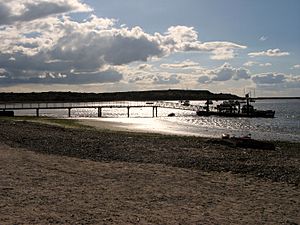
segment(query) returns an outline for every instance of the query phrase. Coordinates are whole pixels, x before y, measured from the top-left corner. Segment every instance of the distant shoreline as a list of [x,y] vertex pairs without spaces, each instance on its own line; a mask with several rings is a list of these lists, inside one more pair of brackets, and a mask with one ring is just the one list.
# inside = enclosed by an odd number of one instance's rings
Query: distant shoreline
[[257,98],[253,98],[251,99],[260,100],[274,100],[272,99],[277,100],[278,99],[279,100],[283,99],[281,100],[288,99],[286,100],[300,99],[300,97],[255,97]]
[[[60,102],[60,103],[69,102],[91,102],[114,101],[168,101],[189,100],[193,101],[210,100],[242,100],[246,98],[243,95],[242,97],[228,93],[212,93],[207,90],[174,90],[163,90],[141,91],[117,92],[95,93],[66,92],[43,92],[21,93],[8,93],[4,92],[0,93],[0,103],[4,104],[7,103],[40,103],[51,102],[55,103]],[[256,100],[289,99],[300,99],[300,97],[292,96],[294,97],[282,97],[253,97],[252,99]]]
[[154,90],[152,91],[138,91],[122,92],[100,93],[90,93],[68,92],[60,92],[20,93],[0,93],[0,103],[17,102],[21,103],[24,102],[87,102],[110,101],[143,101],[184,100],[218,100],[241,99],[241,97],[227,93],[212,93],[207,90]]

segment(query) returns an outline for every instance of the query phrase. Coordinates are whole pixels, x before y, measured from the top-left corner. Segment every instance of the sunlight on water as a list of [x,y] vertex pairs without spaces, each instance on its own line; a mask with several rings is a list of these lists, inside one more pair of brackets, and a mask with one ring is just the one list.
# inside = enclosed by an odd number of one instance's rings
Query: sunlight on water
[[[211,116],[209,117],[198,117],[194,111],[162,108],[158,108],[157,114],[158,118],[152,118],[153,114],[153,110],[151,106],[144,108],[130,108],[130,118],[127,117],[127,108],[102,108],[102,118],[97,117],[98,113],[97,108],[87,109],[71,109],[72,118],[92,118],[95,122],[99,121],[114,122],[127,129],[151,132],[185,135],[196,135],[212,137],[220,137],[222,133],[226,133],[237,136],[245,135],[251,133],[252,137],[259,139],[281,140],[300,141],[300,100],[267,100],[263,101],[257,101],[254,106],[259,109],[271,109],[276,111],[275,118],[228,118]],[[41,110],[40,115],[68,118],[68,110]],[[17,111],[15,115],[35,115],[35,110],[23,112]],[[168,117],[169,113],[174,113],[176,117]],[[192,102],[192,104],[205,104],[202,102]],[[130,104],[135,104],[131,102]]]

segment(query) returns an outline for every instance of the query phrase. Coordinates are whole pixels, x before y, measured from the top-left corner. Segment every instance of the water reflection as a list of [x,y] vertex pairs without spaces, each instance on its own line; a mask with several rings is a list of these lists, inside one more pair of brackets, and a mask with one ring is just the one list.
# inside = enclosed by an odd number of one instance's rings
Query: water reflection
[[[152,107],[140,108],[130,108],[130,118],[127,118],[127,108],[102,108],[102,119],[97,118],[98,113],[97,108],[83,109],[72,109],[72,118],[94,118],[94,120],[116,122],[121,124],[129,129],[175,134],[210,136],[219,136],[223,133],[229,133],[236,136],[251,133],[254,138],[262,139],[283,140],[300,141],[300,100],[270,100],[266,101],[257,101],[254,106],[259,109],[271,109],[276,111],[275,118],[245,118],[207,117],[198,117],[194,111],[162,108],[158,108],[158,118],[152,118]],[[66,118],[68,115],[68,110],[41,110],[40,115],[60,117]],[[17,111],[15,115],[35,115],[35,110],[29,111]],[[205,102],[191,102],[191,104],[198,104],[203,105]],[[174,113],[176,117],[168,117],[169,113]]]

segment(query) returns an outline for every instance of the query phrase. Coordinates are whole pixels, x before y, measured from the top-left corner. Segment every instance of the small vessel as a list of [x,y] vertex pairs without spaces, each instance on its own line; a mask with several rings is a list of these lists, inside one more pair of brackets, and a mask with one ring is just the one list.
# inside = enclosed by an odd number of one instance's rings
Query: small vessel
[[190,105],[190,101],[188,100],[186,100],[182,102],[182,105],[185,106],[189,106]]
[[270,118],[274,118],[275,114],[275,111],[271,110],[259,110],[255,109],[251,104],[250,106],[250,99],[248,93],[246,96],[246,105],[241,106],[241,102],[232,100],[226,101],[215,107],[216,111],[211,111],[209,108],[209,104],[208,100],[205,107],[202,107],[206,110],[197,110],[196,113],[199,116],[209,116],[214,115],[218,116],[231,117],[257,117]]
[[174,117],[175,115],[175,113],[172,113],[168,114],[168,117]]
[[230,137],[230,135],[228,134],[222,134],[221,138],[224,139],[229,139]]

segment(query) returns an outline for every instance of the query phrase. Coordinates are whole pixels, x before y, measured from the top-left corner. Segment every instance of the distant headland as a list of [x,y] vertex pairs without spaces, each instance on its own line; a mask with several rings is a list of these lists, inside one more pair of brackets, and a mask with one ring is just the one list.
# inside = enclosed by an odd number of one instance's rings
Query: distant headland
[[[161,90],[139,91],[118,92],[96,93],[67,92],[42,92],[20,93],[0,93],[0,102],[86,102],[109,101],[147,101],[170,100],[227,100],[234,99],[236,100],[245,98],[239,96],[227,93],[213,93],[207,90],[190,90],[170,89],[168,90]],[[254,98],[259,100],[268,99],[300,99],[300,97],[260,97]]]
[[69,92],[48,92],[16,93],[0,93],[0,102],[84,102],[109,101],[146,101],[169,100],[219,100],[238,99],[242,98],[236,95],[220,93],[216,94],[206,90],[152,90],[150,91],[140,91],[120,92],[98,93],[91,93]]

